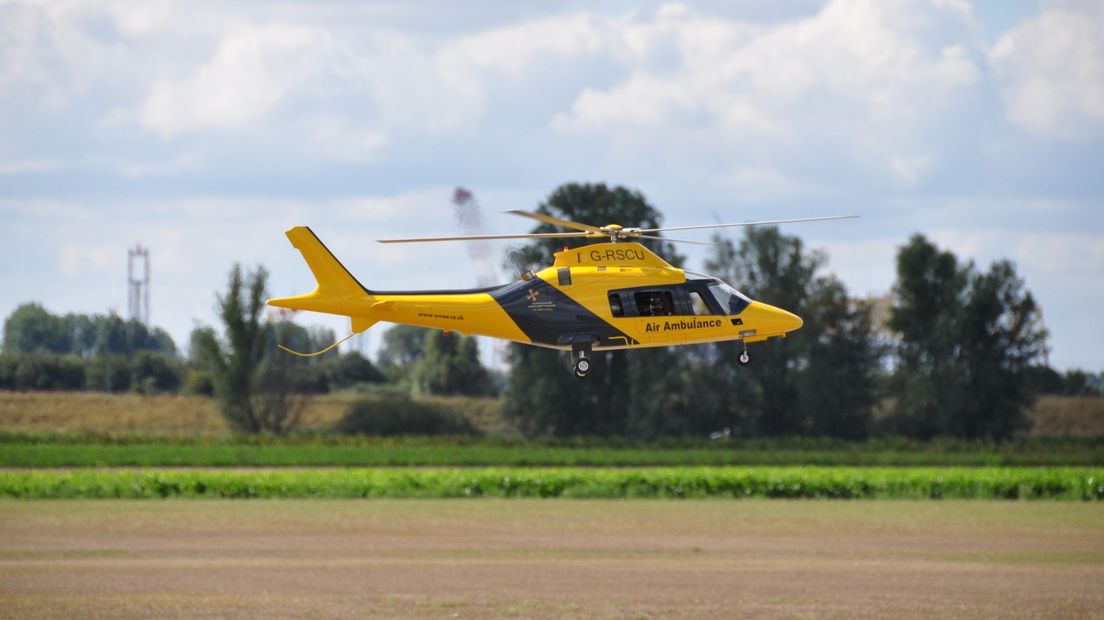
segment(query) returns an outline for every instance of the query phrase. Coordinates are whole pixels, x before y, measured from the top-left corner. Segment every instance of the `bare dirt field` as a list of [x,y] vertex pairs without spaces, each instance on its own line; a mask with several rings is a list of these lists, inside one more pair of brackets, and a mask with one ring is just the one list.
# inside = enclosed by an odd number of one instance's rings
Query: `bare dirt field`
[[1098,503],[950,501],[658,501],[484,500],[0,501],[0,616],[13,618],[220,617],[460,617],[577,618],[763,617],[796,618],[910,617],[1104,617],[1104,506]]

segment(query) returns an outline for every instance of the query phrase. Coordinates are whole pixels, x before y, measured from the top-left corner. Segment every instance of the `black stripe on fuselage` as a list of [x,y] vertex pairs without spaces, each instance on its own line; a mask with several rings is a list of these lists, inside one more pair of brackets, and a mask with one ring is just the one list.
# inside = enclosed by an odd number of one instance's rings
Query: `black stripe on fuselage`
[[374,295],[403,296],[404,295],[455,295],[470,294],[489,293],[512,285],[510,284],[505,284],[496,286],[466,289],[454,289],[420,290],[386,291],[371,290],[370,293]]
[[527,281],[518,281],[502,287],[490,293],[499,304],[533,343],[554,346],[570,345],[574,339],[590,336],[596,341],[595,346],[619,346],[640,344],[638,342],[540,278]]

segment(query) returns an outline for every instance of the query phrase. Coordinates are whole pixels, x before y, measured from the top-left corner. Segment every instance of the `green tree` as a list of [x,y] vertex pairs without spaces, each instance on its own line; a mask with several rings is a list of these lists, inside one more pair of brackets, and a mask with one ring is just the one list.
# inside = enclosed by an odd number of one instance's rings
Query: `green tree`
[[495,385],[490,372],[481,362],[477,338],[470,336],[466,336],[460,339],[457,348],[458,371],[459,375],[457,382],[460,387],[458,394],[476,396],[491,396],[495,394]]
[[[511,345],[509,358],[512,368],[504,395],[503,411],[528,435],[622,435],[653,436],[667,426],[668,399],[653,396],[677,394],[682,388],[679,357],[681,352],[670,350],[595,353],[588,378],[580,382],[571,375],[568,356],[562,352],[523,345]],[[556,189],[538,208],[538,212],[564,219],[596,225],[612,223],[653,228],[661,226],[662,216],[641,194],[623,187],[608,187],[604,184],[566,184]],[[585,245],[589,241],[570,238],[534,241],[513,254],[513,269],[520,271],[541,269],[552,264],[555,252],[563,248]],[[684,260],[670,243],[642,238],[641,243],[676,267]],[[531,231],[535,233],[560,232],[557,228],[542,223]]]
[[869,430],[871,413],[876,400],[882,350],[874,336],[869,306],[851,301],[843,284],[832,275],[818,275],[827,262],[824,253],[807,250],[799,238],[782,234],[776,227],[750,227],[739,244],[715,236],[714,252],[706,262],[706,271],[737,287],[750,297],[792,311],[805,320],[803,329],[755,346],[751,365],[740,368],[737,359],[743,349],[743,343],[730,342],[714,344],[716,381],[741,397],[728,400],[725,425],[743,434],[832,436],[850,438],[864,437]]
[[384,333],[377,360],[380,368],[391,381],[400,381],[409,377],[416,364],[425,357],[425,346],[428,328],[400,324],[390,328]]
[[491,395],[493,387],[490,376],[479,359],[478,346],[474,337],[450,335],[434,330],[428,330],[425,335],[425,358],[418,362],[414,373],[416,385],[419,391],[430,394],[445,395],[459,394],[476,396]]
[[859,439],[868,435],[872,425],[872,411],[882,392],[881,386],[884,373],[882,363],[887,348],[875,336],[870,303],[849,298],[844,285],[833,276],[824,276],[814,281],[804,310],[806,335],[804,356],[807,361],[801,369],[798,379],[799,407],[806,422],[806,431],[811,435]]
[[1066,383],[1062,374],[1045,364],[1034,364],[1026,372],[1025,378],[1029,390],[1035,394],[1057,395],[1065,393]]
[[98,337],[98,320],[102,317],[91,315],[70,313],[64,316],[63,320],[69,333],[71,343],[70,348],[71,352],[85,358],[89,358],[102,353],[97,349]]
[[1057,377],[1058,379],[1059,388],[1053,392],[1071,396],[1098,396],[1102,394],[1100,380],[1100,375],[1093,375],[1081,369],[1069,369],[1064,374]]
[[1045,354],[1046,334],[1037,305],[1009,261],[996,261],[987,272],[978,273],[972,264],[960,264],[952,253],[940,250],[921,235],[916,235],[898,252],[895,303],[891,310],[889,326],[898,333],[897,364],[892,386],[897,401],[891,420],[892,428],[904,434],[924,438],[940,435],[1002,439],[1026,428],[1030,422],[1025,412],[1034,398],[1031,364]]
[[4,322],[4,351],[15,353],[48,353],[77,355],[85,358],[109,354],[131,355],[139,351],[151,351],[172,355],[176,354],[175,344],[167,332],[159,328],[151,328],[136,320],[125,320],[114,314],[103,315],[69,314],[62,316],[54,315],[37,303],[27,303],[18,307]]
[[23,304],[16,308],[5,321],[3,344],[5,353],[70,353],[72,348],[72,339],[64,320],[52,314],[39,304],[31,302]]
[[967,300],[962,317],[961,345],[959,349],[967,379],[964,414],[954,428],[957,434],[970,438],[986,437],[1001,439],[1030,428],[1032,423],[1026,412],[1037,396],[1029,390],[1025,377],[1031,364],[1045,354],[1047,334],[1041,323],[1040,310],[1010,261],[1001,260],[994,263],[987,272],[971,274]]
[[[745,236],[738,245],[715,236],[715,254],[704,264],[707,272],[724,280],[751,297],[802,315],[806,305],[814,275],[824,262],[823,255],[806,253],[801,239],[782,235],[776,227],[751,228],[745,230]],[[803,434],[809,430],[799,407],[799,394],[797,360],[799,350],[807,346],[807,328],[755,347],[753,364],[740,368],[736,360],[743,348],[743,344],[736,342],[718,344],[718,360],[721,364],[738,370],[732,378],[733,386],[741,396],[733,405],[738,408],[733,416],[755,416],[750,426],[767,435],[790,435]],[[749,426],[748,421],[738,420],[736,426]]]
[[[261,431],[284,435],[295,429],[301,420],[302,414],[310,400],[309,393],[325,391],[325,379],[318,370],[317,357],[305,358],[292,355],[279,349],[276,344],[289,342],[292,333],[296,333],[303,328],[287,320],[266,324],[264,334],[267,341],[264,349],[265,353],[256,374],[257,392],[253,400],[253,412],[259,422]],[[303,372],[307,370],[314,370],[317,372]]]
[[962,410],[960,400],[965,389],[964,377],[956,354],[968,272],[952,253],[941,251],[922,236],[916,234],[897,254],[897,280],[894,286],[894,304],[890,312],[888,326],[899,335],[892,389],[896,401],[890,429],[909,436],[927,438],[950,433],[954,423],[952,418]]
[[212,376],[215,397],[222,415],[233,430],[249,433],[270,432],[284,435],[294,428],[305,403],[297,396],[290,376],[293,363],[286,354],[273,354],[276,340],[282,335],[280,325],[273,328],[262,321],[268,273],[262,266],[244,276],[240,265],[234,265],[230,273],[226,293],[217,296],[217,308],[224,327],[222,342],[215,337],[213,330],[197,330],[193,332],[193,345],[199,349],[198,357],[208,364]]
[[176,347],[170,336],[160,328],[151,329],[137,320],[125,320],[115,314],[93,315],[87,318],[82,315],[67,315],[65,319],[76,345],[74,353],[97,356],[115,354],[129,356],[141,351],[152,351],[176,356]]

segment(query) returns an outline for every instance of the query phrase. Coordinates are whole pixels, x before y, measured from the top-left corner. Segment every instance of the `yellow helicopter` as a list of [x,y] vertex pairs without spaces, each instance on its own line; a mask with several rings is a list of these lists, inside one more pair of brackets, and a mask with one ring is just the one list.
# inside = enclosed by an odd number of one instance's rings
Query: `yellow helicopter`
[[783,336],[803,325],[802,319],[791,312],[751,299],[719,279],[676,268],[640,244],[628,240],[642,238],[691,243],[702,243],[656,236],[662,232],[831,220],[858,217],[849,215],[709,225],[641,229],[616,225],[594,226],[516,209],[510,213],[573,230],[569,232],[384,239],[380,243],[434,242],[468,240],[549,238],[609,239],[604,242],[556,252],[553,265],[508,284],[479,289],[419,291],[378,291],[365,288],[334,256],[308,227],[298,226],[286,231],[287,238],[302,254],[318,284],[309,294],[267,300],[270,306],[348,316],[353,327],[350,337],[382,321],[484,336],[571,352],[575,377],[585,378],[591,369],[591,352],[739,340],[745,347],[738,359],[743,366],[750,362],[746,344]]

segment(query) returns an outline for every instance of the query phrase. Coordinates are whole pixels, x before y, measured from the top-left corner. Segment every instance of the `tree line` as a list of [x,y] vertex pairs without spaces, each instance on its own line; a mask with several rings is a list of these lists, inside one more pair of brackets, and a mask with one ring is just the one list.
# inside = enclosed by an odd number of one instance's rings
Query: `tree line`
[[331,329],[302,327],[285,317],[267,315],[262,301],[267,298],[267,273],[262,267],[247,273],[235,265],[229,276],[226,291],[215,296],[222,327],[198,326],[191,332],[186,355],[182,354],[167,331],[113,315],[53,314],[37,303],[22,304],[5,320],[3,350],[0,354],[0,390],[78,390],[145,393],[181,393],[214,396],[218,382],[247,383],[241,369],[245,365],[258,374],[250,380],[264,382],[275,371],[288,375],[278,382],[299,394],[318,394],[357,387],[382,393],[487,396],[496,395],[501,379],[481,364],[476,340],[408,326],[396,326],[383,335],[385,344],[376,363],[355,350],[342,354],[337,349],[311,358],[293,357],[277,349],[277,344],[299,351],[316,351],[337,340]]
[[[377,394],[501,394],[502,411],[526,436],[620,436],[646,438],[722,433],[745,437],[816,436],[855,438],[889,434],[923,438],[939,436],[1005,438],[1027,429],[1027,409],[1039,393],[1099,394],[1100,377],[1075,370],[1062,375],[1045,365],[1046,335],[1038,306],[1010,261],[999,261],[983,269],[916,235],[897,251],[897,275],[888,309],[851,295],[842,282],[828,271],[828,256],[774,227],[747,228],[739,241],[717,236],[703,268],[754,298],[791,310],[806,320],[801,331],[755,346],[750,367],[736,363],[743,346],[735,342],[595,354],[591,376],[580,382],[570,375],[561,352],[511,344],[505,374],[482,366],[476,339],[403,325],[387,329],[375,363],[358,353],[334,351],[306,359],[278,351],[277,343],[302,352],[321,349],[334,341],[332,330],[306,328],[265,310],[268,274],[261,266],[248,273],[235,264],[216,302],[221,327],[199,326],[192,333],[185,357],[165,331],[112,315],[53,315],[36,303],[19,306],[5,322],[0,367],[0,389],[74,389],[205,394],[214,397],[233,428],[246,432],[287,432],[295,426],[309,394],[352,389]],[[598,184],[567,184],[555,190],[537,210],[548,215],[582,222],[619,222],[658,228],[663,216],[637,191]],[[548,266],[555,251],[580,241],[538,240],[511,255],[511,267],[520,271]],[[641,242],[677,267],[686,261],[669,242],[647,239]],[[390,408],[414,407],[403,400]],[[553,232],[543,224],[532,232]]]
[[[752,227],[737,241],[717,236],[704,266],[706,272],[727,281],[750,296],[787,309],[805,318],[804,329],[753,347],[753,364],[743,367],[736,362],[744,346],[735,342],[596,354],[591,376],[583,383],[572,380],[558,352],[511,344],[511,370],[503,397],[503,410],[528,436],[623,435],[645,438],[718,432],[742,437],[827,436],[857,439],[877,434],[916,437],[1007,438],[1029,427],[1028,409],[1049,378],[1052,389],[1059,375],[1045,366],[1046,338],[1040,310],[1011,262],[999,261],[983,269],[942,249],[920,234],[898,249],[895,282],[886,318],[881,319],[873,301],[855,298],[827,268],[827,256],[773,227]],[[629,222],[647,228],[660,227],[661,215],[641,194],[621,187],[573,184],[558,187],[537,211],[559,218],[584,222]],[[534,241],[518,256],[531,269],[551,264],[554,251],[582,243],[571,239]],[[678,267],[683,261],[669,242],[645,239],[640,242]],[[542,225],[531,232],[553,232],[553,227]]]

